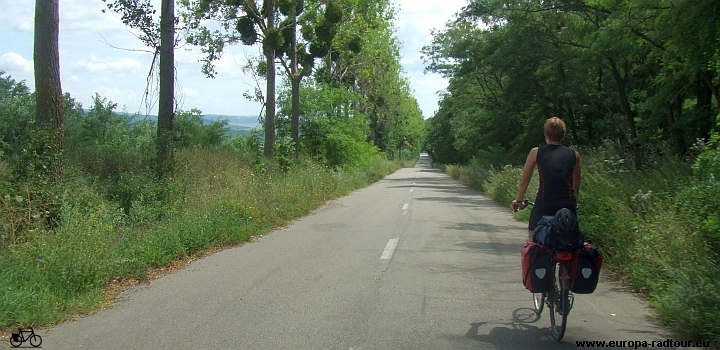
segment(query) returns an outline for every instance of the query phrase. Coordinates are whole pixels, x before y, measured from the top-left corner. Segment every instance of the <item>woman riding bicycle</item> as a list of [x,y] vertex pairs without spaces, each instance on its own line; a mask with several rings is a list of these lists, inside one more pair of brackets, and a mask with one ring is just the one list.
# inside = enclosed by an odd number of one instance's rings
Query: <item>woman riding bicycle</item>
[[577,210],[577,200],[579,193],[581,173],[580,166],[580,157],[579,153],[561,144],[566,132],[566,125],[560,118],[552,117],[545,122],[544,129],[546,145],[531,149],[523,169],[517,196],[512,203],[513,208],[522,209],[528,204],[523,201],[535,167],[537,165],[539,174],[540,184],[534,205],[530,215],[528,239],[533,242],[533,230],[543,215],[553,216],[559,210],[563,208],[569,208],[575,215]]

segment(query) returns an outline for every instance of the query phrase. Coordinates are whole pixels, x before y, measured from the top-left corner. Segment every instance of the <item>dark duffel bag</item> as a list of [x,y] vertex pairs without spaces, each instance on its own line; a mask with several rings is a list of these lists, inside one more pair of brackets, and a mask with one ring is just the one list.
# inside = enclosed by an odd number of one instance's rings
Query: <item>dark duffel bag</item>
[[562,208],[553,216],[543,216],[539,221],[534,231],[535,241],[543,245],[558,251],[568,252],[572,252],[578,249],[582,248],[584,240],[579,228],[575,214],[570,210],[566,208]]
[[579,249],[573,254],[573,258],[570,262],[571,282],[571,292],[578,294],[589,294],[595,291],[599,279],[599,275],[603,261],[601,254],[594,247],[590,242],[585,242],[583,248]]
[[521,252],[521,256],[523,283],[526,289],[534,293],[539,293],[550,292],[552,289],[552,251],[546,247],[534,242],[529,242],[523,245]]

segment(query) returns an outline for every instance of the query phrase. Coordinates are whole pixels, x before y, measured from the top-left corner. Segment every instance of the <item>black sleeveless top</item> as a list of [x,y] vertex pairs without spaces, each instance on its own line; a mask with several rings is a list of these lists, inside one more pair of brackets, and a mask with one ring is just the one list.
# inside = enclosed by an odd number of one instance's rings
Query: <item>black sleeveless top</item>
[[537,158],[537,162],[539,173],[540,186],[537,195],[536,201],[547,202],[572,202],[576,201],[575,194],[573,188],[573,173],[576,162],[576,155],[575,151],[563,145],[545,145],[538,148]]

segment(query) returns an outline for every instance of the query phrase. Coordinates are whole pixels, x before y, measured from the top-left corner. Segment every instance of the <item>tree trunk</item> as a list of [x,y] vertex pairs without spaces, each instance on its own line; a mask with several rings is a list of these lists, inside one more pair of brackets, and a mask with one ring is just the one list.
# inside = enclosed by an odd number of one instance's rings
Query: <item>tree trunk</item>
[[[274,48],[268,43],[263,43],[267,64],[266,81],[267,83],[266,88],[267,92],[266,101],[265,132],[264,151],[265,157],[272,157],[275,137],[275,113],[276,109],[275,84],[275,67]],[[266,28],[273,28],[275,25],[275,0],[266,0],[266,16],[267,24]]]
[[293,40],[291,46],[291,77],[290,75],[291,83],[292,105],[291,128],[291,136],[294,142],[295,154],[295,159],[298,159],[300,147],[299,140],[299,106],[300,102],[299,95],[300,83],[303,76],[297,72],[298,68],[297,55],[297,22],[295,16],[296,12],[293,10]]
[[701,69],[700,74],[701,79],[705,82],[715,98],[718,110],[719,108],[720,110],[720,92],[717,86],[713,84],[712,79],[706,70],[702,70]]
[[610,69],[615,82],[621,107],[625,118],[628,129],[628,141],[633,159],[635,168],[639,168],[641,164],[641,160],[637,140],[637,135],[636,126],[634,118],[634,112],[630,104],[626,91],[625,82],[622,78],[615,62],[611,57],[607,56],[606,57],[608,61]]
[[676,120],[682,117],[682,98],[678,95],[670,106],[668,106],[666,113],[666,128],[670,134],[677,155],[682,157],[687,151],[687,150],[682,131],[676,127]]
[[577,128],[577,124],[576,117],[574,111],[571,107],[567,107],[568,119],[571,131],[571,133],[573,137],[573,142],[578,145],[582,143],[581,142],[579,138],[579,134]]
[[628,128],[630,140],[631,143],[634,143],[637,137],[636,127],[634,119],[634,113],[630,104],[625,88],[625,83],[621,76],[613,59],[609,57],[606,59],[608,59],[613,77],[615,80],[618,96],[623,113],[625,117]]
[[156,149],[158,161],[158,169],[160,177],[172,174],[173,143],[174,101],[174,27],[175,25],[174,0],[162,0],[161,9],[161,34],[159,66],[159,76],[160,80],[159,91],[159,101]]
[[60,77],[58,35],[59,37],[59,0],[36,0],[35,15],[34,54],[33,53],[36,96],[37,105],[36,110],[36,125],[41,129],[47,131],[49,156],[48,172],[51,178],[56,181],[60,180],[63,174],[64,115],[64,108]]
[[699,73],[699,80],[695,84],[696,99],[697,101],[695,108],[697,112],[700,116],[700,120],[698,121],[697,128],[700,132],[700,134],[696,134],[695,137],[701,137],[707,139],[709,139],[715,120],[715,115],[713,115],[712,108],[713,93],[712,89],[713,85],[711,81],[708,85],[703,79],[703,75],[707,77],[707,73]]
[[298,76],[291,79],[292,96],[292,109],[291,130],[292,138],[294,142],[295,148],[295,158],[298,159],[300,151],[299,134],[299,126],[300,100],[299,96],[300,84],[302,76]]

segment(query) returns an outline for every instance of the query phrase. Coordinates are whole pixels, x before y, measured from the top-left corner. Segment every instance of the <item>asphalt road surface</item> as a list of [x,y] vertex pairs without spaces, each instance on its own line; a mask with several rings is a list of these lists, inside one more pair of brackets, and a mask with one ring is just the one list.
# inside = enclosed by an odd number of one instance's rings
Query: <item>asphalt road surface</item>
[[559,343],[550,338],[548,310],[538,319],[533,313],[531,295],[521,283],[520,247],[525,242],[526,224],[513,220],[510,210],[455,182],[441,171],[430,167],[425,155],[415,168],[402,169],[371,186],[327,204],[311,215],[247,244],[197,260],[181,270],[124,292],[116,307],[43,331],[42,349],[575,349],[577,340],[651,341],[672,338],[652,320],[648,305],[604,277],[593,295],[576,295],[564,340]]

